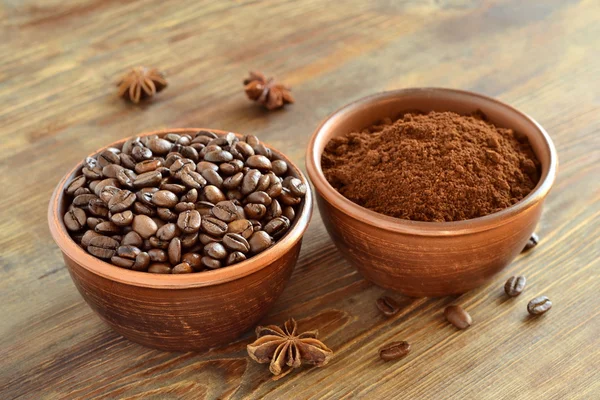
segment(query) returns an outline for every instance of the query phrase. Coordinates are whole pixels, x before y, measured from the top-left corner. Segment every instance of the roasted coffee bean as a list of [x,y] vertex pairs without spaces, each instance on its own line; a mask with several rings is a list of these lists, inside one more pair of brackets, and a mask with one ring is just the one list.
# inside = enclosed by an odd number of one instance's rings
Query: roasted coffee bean
[[131,207],[136,200],[136,195],[128,190],[121,190],[113,195],[108,203],[109,211],[112,213],[118,213],[126,210]]
[[122,212],[114,214],[111,215],[110,220],[116,225],[120,227],[126,226],[130,225],[133,221],[134,216],[132,212],[133,211],[127,210]]
[[85,227],[86,223],[86,219],[87,219],[85,211],[80,208],[74,207],[66,213],[63,220],[66,227],[69,231],[76,231],[80,230]]
[[71,180],[71,182],[67,185],[65,189],[65,193],[69,195],[73,195],[76,190],[83,187],[86,183],[86,176],[84,175],[80,175]]
[[154,216],[156,214],[156,210],[150,206],[142,203],[141,202],[137,202],[133,204],[133,210],[135,214],[140,214],[148,216]]
[[275,198],[281,195],[283,189],[282,184],[278,179],[274,182],[273,183],[273,179],[272,178],[269,186],[266,190],[266,192],[271,198]]
[[379,355],[382,360],[387,361],[397,360],[402,358],[409,354],[411,347],[409,343],[405,341],[396,341],[398,342],[393,342],[386,345],[379,350]]
[[171,274],[171,267],[169,264],[165,263],[151,263],[147,271],[150,273],[163,274]]
[[83,247],[86,248],[89,246],[91,239],[94,237],[102,236],[102,235],[92,230],[87,230],[83,235],[80,242]]
[[531,237],[529,239],[522,251],[523,252],[525,252],[532,249],[532,248],[536,247],[539,241],[539,236],[535,233],[533,233]]
[[282,210],[280,205],[278,201],[277,200],[273,200],[271,204],[267,209],[267,214],[266,212],[265,218],[269,221],[282,215]]
[[181,197],[181,202],[187,202],[196,203],[198,200],[198,190],[196,189],[191,189]]
[[547,296],[540,296],[533,299],[528,303],[527,308],[529,314],[534,315],[538,315],[543,314],[551,309],[552,303]]
[[214,242],[218,242],[222,240],[221,239],[220,237],[216,237],[206,234],[202,233],[198,235],[198,239],[201,244],[204,245]]
[[120,184],[124,187],[132,188],[133,187],[133,183],[137,176],[134,172],[129,169],[122,169],[117,172],[116,177],[116,178]]
[[188,210],[181,213],[178,218],[177,222],[177,226],[185,233],[193,233],[199,230],[202,223],[202,219],[200,213],[195,210]]
[[159,228],[156,233],[156,237],[161,240],[164,241],[169,241],[174,238],[174,237],[179,235],[179,229],[176,224],[172,223],[168,223]]
[[158,138],[154,138],[156,139],[152,139],[147,142],[147,147],[156,155],[166,155],[171,149],[173,145],[172,143],[164,139]]
[[267,190],[269,188],[271,179],[269,174],[265,174],[260,177],[257,184],[255,191],[258,192],[263,192]]
[[120,231],[120,227],[110,221],[105,221],[96,225],[95,230],[98,233],[105,235],[111,235],[118,234]]
[[248,203],[252,203],[261,204],[265,206],[269,206],[271,204],[272,200],[270,196],[266,193],[262,191],[257,191],[248,195],[245,200]]
[[250,251],[254,254],[260,253],[262,251],[267,249],[272,244],[272,240],[270,236],[266,232],[262,231],[257,231],[252,235],[248,241],[250,247]]
[[134,188],[155,187],[161,183],[162,176],[160,172],[155,170],[156,171],[151,171],[143,173],[137,176],[133,183]]
[[150,263],[150,257],[148,253],[146,252],[142,252],[136,256],[134,265],[130,268],[136,271],[145,271],[148,267]]
[[205,245],[203,250],[205,255],[215,259],[223,259],[227,257],[227,251],[223,245],[219,242],[213,242],[206,245]]
[[138,247],[130,245],[122,245],[118,247],[116,251],[116,255],[122,257],[134,260],[137,256],[137,255],[141,253],[141,251]]
[[170,242],[168,248],[168,254],[169,262],[173,265],[180,263],[181,257],[181,242],[179,238],[175,237]]
[[196,166],[196,170],[197,172],[202,173],[207,170],[211,170],[216,172],[219,171],[219,165],[216,164],[211,162],[205,161],[200,161]]
[[246,159],[246,165],[251,168],[257,169],[263,171],[268,171],[272,169],[272,164],[270,160],[266,157],[263,155],[252,155]]
[[216,134],[210,131],[205,130],[201,130],[196,133],[196,138],[203,137],[208,137],[209,139],[213,139],[218,137]]
[[288,189],[293,196],[297,197],[301,197],[305,196],[307,189],[306,185],[299,179],[294,177],[286,177],[282,183],[283,187]]
[[295,218],[295,211],[293,207],[291,206],[287,206],[282,208],[282,216],[284,216],[289,219],[287,220],[293,221]]
[[182,155],[176,152],[171,152],[166,156],[165,161],[163,164],[165,167],[170,168],[177,159],[179,159],[183,158]]
[[197,150],[194,147],[186,145],[181,149],[180,153],[181,153],[183,157],[190,159],[196,163],[199,159],[199,155]]
[[93,230],[99,223],[106,221],[105,219],[96,217],[88,217],[86,220],[86,224],[88,228]]
[[147,239],[154,235],[158,229],[156,222],[146,215],[135,215],[132,226],[134,231],[138,233],[142,238]]
[[75,191],[73,195],[76,197],[80,195],[87,194],[92,194],[91,190],[86,187],[82,187],[76,190]]
[[447,320],[458,329],[465,329],[472,325],[472,319],[470,315],[461,307],[457,305],[450,305],[444,310],[444,314]]
[[219,188],[222,186],[223,182],[223,178],[219,174],[218,172],[211,169],[206,169],[201,172],[202,177],[209,183],[207,184],[209,184]]
[[233,175],[226,178],[223,182],[223,187],[226,189],[234,189],[239,187],[242,182],[244,175],[242,172],[238,172]]
[[208,216],[201,219],[201,227],[203,232],[209,235],[216,237],[220,237],[227,233],[228,227],[227,223],[215,217]]
[[222,175],[228,176],[228,177],[238,172],[236,166],[231,163],[223,163],[219,165],[218,169]]
[[110,164],[103,167],[102,172],[103,176],[107,178],[117,178],[118,173],[125,168],[121,166],[116,164]]
[[85,210],[88,209],[89,203],[91,200],[98,199],[98,197],[94,194],[89,193],[87,194],[81,194],[77,196],[73,199],[72,204],[77,207]]
[[276,160],[272,161],[272,166],[271,170],[278,176],[283,176],[288,170],[288,166],[286,162],[282,160]]
[[249,158],[254,156],[255,154],[254,150],[251,145],[245,142],[240,141],[235,144],[234,148],[243,158],[244,159],[249,159]]
[[246,256],[243,253],[239,252],[231,252],[226,259],[226,263],[224,263],[228,266],[231,265],[236,264],[245,260],[246,260]]
[[227,151],[223,150],[213,150],[215,151],[211,151],[207,152],[204,156],[205,161],[221,163],[222,162],[228,162],[234,159],[231,153]]
[[213,185],[206,185],[203,190],[203,194],[207,201],[214,204],[226,200],[226,198],[222,191],[220,189]]
[[398,312],[401,309],[395,300],[387,296],[383,296],[376,301],[376,304],[379,311],[387,317],[390,317],[398,313]]
[[174,208],[174,210],[175,212],[180,214],[186,211],[190,211],[195,209],[195,204],[190,202],[179,202]]
[[118,182],[116,179],[112,178],[109,178],[102,180],[95,185],[93,189],[94,193],[95,194],[99,197],[102,198],[101,194],[106,187],[110,187],[108,193],[110,194],[114,194],[118,188]]
[[160,190],[164,190],[169,191],[177,195],[180,195],[188,191],[188,190],[184,185],[171,183],[161,183],[160,188]]
[[97,157],[97,162],[99,167],[103,168],[107,165],[112,164],[120,164],[120,159],[119,155],[114,152],[108,149],[104,151]]
[[83,176],[89,181],[90,181],[90,187],[93,191],[93,189],[91,181],[101,179],[102,177],[102,168],[98,166],[95,167],[90,169],[91,168],[83,168],[82,171]]
[[106,236],[98,236],[91,238],[88,246],[87,251],[91,254],[97,257],[105,259],[109,259],[115,254],[116,250],[119,246],[119,242],[116,240]]
[[262,230],[262,225],[260,221],[253,219],[248,220],[250,221],[253,227],[254,232],[256,232]]
[[256,190],[257,185],[259,180],[262,175],[258,170],[254,169],[250,169],[244,176],[241,186],[241,194],[247,195]]
[[143,243],[143,239],[142,238],[137,232],[133,231],[131,231],[126,234],[121,242],[122,245],[131,245],[137,247],[141,247]]
[[157,170],[158,168],[163,166],[163,164],[162,160],[158,159],[152,159],[148,160],[145,160],[140,162],[135,165],[135,172],[138,174],[142,174],[148,172]]
[[221,267],[221,261],[207,256],[205,256],[201,258],[201,262],[204,267],[211,269],[217,269]]
[[235,189],[233,190],[229,190],[226,195],[226,198],[229,200],[242,200],[244,196],[239,190]]
[[121,165],[128,170],[132,170],[132,173],[135,168],[136,160],[129,154],[121,153],[119,156],[121,161]]
[[253,225],[249,220],[245,219],[240,219],[232,221],[228,225],[227,233],[239,234],[246,239],[250,238],[254,232]]
[[515,297],[521,294],[526,284],[526,280],[525,276],[511,276],[505,284],[504,289],[507,295],[511,297]]
[[158,190],[152,194],[151,200],[153,204],[159,207],[170,208],[175,206],[179,201],[178,197],[172,192],[167,190]]
[[91,157],[87,157],[83,160],[82,165],[82,167],[85,168],[93,168],[97,166],[97,161],[95,158]]
[[202,256],[200,254],[191,252],[187,253],[182,256],[182,262],[184,262],[191,266],[194,270],[199,270],[203,269],[201,262],[201,260]]
[[262,155],[266,157],[270,160],[272,157],[272,153],[270,149],[260,142],[258,145],[254,146],[253,147],[255,154],[260,155]]
[[105,186],[100,190],[99,197],[104,203],[108,205],[110,201],[115,195],[121,191],[122,190],[114,186],[106,185],[108,186]]
[[267,210],[265,206],[262,204],[249,203],[251,204],[245,204],[244,209],[245,215],[250,219],[260,219],[265,215]]
[[181,179],[181,176],[185,173],[193,170],[196,168],[196,164],[192,160],[185,158],[180,158],[175,160],[169,168],[172,176],[178,179]]
[[175,274],[183,274],[190,273],[194,272],[193,268],[187,263],[185,262],[181,262],[183,263],[177,264],[174,268],[173,266],[172,273]]
[[214,204],[210,202],[206,201],[201,201],[196,203],[196,209],[202,216],[211,215],[211,210],[214,206]]
[[205,179],[198,172],[194,171],[184,171],[181,175],[181,180],[184,184],[190,188],[200,189],[204,187],[207,183]]
[[112,256],[110,260],[112,264],[116,265],[123,268],[130,269],[132,268],[135,262],[135,260],[130,259],[121,257],[119,256]]
[[257,136],[253,135],[246,135],[244,138],[244,142],[245,142],[252,147],[256,146],[256,145],[260,144],[260,141]]
[[301,202],[301,198],[299,197],[294,196],[290,191],[290,190],[284,187],[278,199],[284,205],[289,206],[293,206],[298,204]]
[[158,217],[162,220],[165,221],[169,222],[173,222],[177,220],[178,214],[177,214],[170,209],[166,208],[157,208],[156,212]]
[[226,222],[230,222],[237,218],[237,206],[231,201],[219,201],[211,210],[212,215],[221,220]]
[[166,241],[162,240],[155,236],[153,236],[149,238],[149,242],[152,248],[167,249],[169,245],[170,241]]
[[167,253],[162,249],[153,248],[147,251],[148,254],[151,262],[157,262],[159,263],[166,262],[168,259]]
[[153,156],[152,151],[148,148],[141,146],[135,146],[132,150],[131,154],[134,160],[138,162],[149,159]]
[[[249,243],[242,235],[234,233],[228,233],[223,237],[222,242],[225,247],[231,251],[236,251],[246,253],[250,250]],[[219,257],[214,257],[217,258]]]

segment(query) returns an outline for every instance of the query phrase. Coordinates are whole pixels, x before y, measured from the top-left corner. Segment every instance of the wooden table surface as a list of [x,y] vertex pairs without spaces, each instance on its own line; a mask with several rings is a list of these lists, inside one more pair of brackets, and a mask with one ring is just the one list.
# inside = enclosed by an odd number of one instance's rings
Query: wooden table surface
[[[596,0],[425,0],[329,2],[315,1],[218,1],[0,0],[0,398],[66,398],[189,399],[207,398],[328,399],[333,398],[410,399],[600,399],[599,241],[600,227],[600,3]],[[302,329],[318,328],[324,341],[335,351],[335,358],[326,368],[304,368],[274,383],[266,366],[251,362],[244,349],[254,336],[250,333],[227,346],[203,353],[174,354],[143,348],[112,332],[86,305],[75,288],[46,226],[46,207],[55,184],[72,165],[97,148],[122,137],[157,128],[201,126],[256,134],[303,166],[305,148],[312,131],[325,116],[346,103],[377,91],[416,86],[440,86],[471,90],[499,98],[536,118],[550,132],[558,150],[561,168],[538,230],[542,243],[533,251],[520,257],[488,285],[456,298],[410,299],[391,293],[404,307],[397,316],[386,320],[376,309],[375,300],[386,292],[364,281],[334,247],[315,211],[295,272],[279,301],[262,323],[282,323],[289,315],[298,319]],[[129,66],[155,66],[166,71],[170,86],[150,103],[135,107],[115,98],[117,79]],[[268,113],[246,100],[241,82],[250,68],[262,70],[291,84],[297,103],[282,111]],[[452,303],[461,304],[473,315],[474,326],[459,332],[443,320],[443,308]],[[414,349],[407,358],[386,364],[377,357],[378,347],[393,340],[408,340]],[[552,298],[554,308],[541,318],[527,318],[526,303],[542,293]],[[503,282],[514,273],[528,276],[525,294],[510,300],[503,295]]]

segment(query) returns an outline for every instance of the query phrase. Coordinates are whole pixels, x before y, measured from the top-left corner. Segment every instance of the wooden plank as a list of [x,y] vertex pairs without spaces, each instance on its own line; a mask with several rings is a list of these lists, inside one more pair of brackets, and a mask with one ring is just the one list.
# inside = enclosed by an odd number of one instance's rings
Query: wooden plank
[[[500,398],[587,399],[600,397],[599,283],[600,237],[600,120],[599,1],[531,0],[352,1],[342,5],[317,1],[75,1],[1,0],[0,7],[0,187],[4,188],[0,197],[0,398],[319,398]],[[201,354],[171,354],[143,348],[110,331],[85,304],[74,287],[46,227],[46,207],[52,189],[69,167],[96,148],[127,135],[164,127],[204,126],[256,134],[301,164],[310,133],[326,115],[350,101],[378,91],[409,86],[443,86],[473,90],[499,98],[534,116],[551,134],[559,151],[560,171],[538,230],[543,242],[531,253],[521,256],[491,284],[457,298],[411,299],[390,293],[404,305],[401,313],[388,320],[379,315],[373,303],[384,291],[364,281],[334,248],[316,212],[306,235],[301,256],[288,287],[264,323],[281,323],[289,316],[297,317],[303,330],[317,328],[337,356],[325,369],[306,368],[274,383],[266,367],[252,363],[244,352],[251,333],[230,345]],[[166,70],[170,86],[152,102],[136,108],[115,98],[115,84],[124,69],[141,64]],[[297,104],[270,114],[248,102],[240,84],[249,69],[261,69],[292,85]],[[475,326],[461,333],[444,322],[442,309],[453,301],[461,304],[473,315]],[[377,358],[377,348],[392,340],[408,340],[414,349],[406,359],[385,364]],[[549,295],[555,307],[543,318],[529,319],[526,312],[526,301],[538,294]],[[505,278],[516,273],[528,276],[528,290],[518,298],[508,299],[501,293]]]

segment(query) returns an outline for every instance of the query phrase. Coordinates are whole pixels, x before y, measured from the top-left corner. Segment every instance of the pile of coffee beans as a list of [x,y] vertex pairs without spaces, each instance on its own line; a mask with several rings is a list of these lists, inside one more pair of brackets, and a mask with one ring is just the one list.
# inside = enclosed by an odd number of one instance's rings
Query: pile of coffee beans
[[238,263],[269,248],[289,230],[307,189],[303,181],[293,176],[286,162],[275,158],[270,150],[252,134],[240,140],[233,132],[221,137],[210,131],[200,131],[192,134],[169,133],[160,138],[156,135],[133,138],[125,142],[121,148],[108,148],[95,157],[89,157],[84,160],[81,172],[64,188],[70,204],[64,218],[64,223],[72,238],[91,254],[123,268],[154,273],[187,273],[211,270]]

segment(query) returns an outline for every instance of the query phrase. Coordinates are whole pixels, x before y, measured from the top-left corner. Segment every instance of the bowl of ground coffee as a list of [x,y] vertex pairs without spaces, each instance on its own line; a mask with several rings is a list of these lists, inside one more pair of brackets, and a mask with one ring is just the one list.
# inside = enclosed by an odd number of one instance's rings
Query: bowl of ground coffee
[[340,109],[325,120],[313,135],[308,148],[306,161],[308,174],[315,187],[321,216],[330,235],[338,248],[358,269],[364,277],[380,286],[412,296],[439,296],[462,293],[481,285],[506,266],[520,253],[540,219],[543,203],[554,181],[558,162],[555,148],[549,136],[537,122],[510,106],[479,94],[449,89],[424,88],[387,92],[362,99]]
[[94,311],[115,330],[131,340],[152,347],[174,351],[201,350],[229,342],[253,327],[270,308],[281,293],[294,268],[300,249],[302,236],[308,225],[312,210],[311,191],[301,171],[284,155],[260,142],[256,137],[204,129],[175,129],[148,133],[114,143],[87,157],[65,176],[57,186],[49,206],[49,226],[54,239],[61,249],[71,276],[78,290]]

